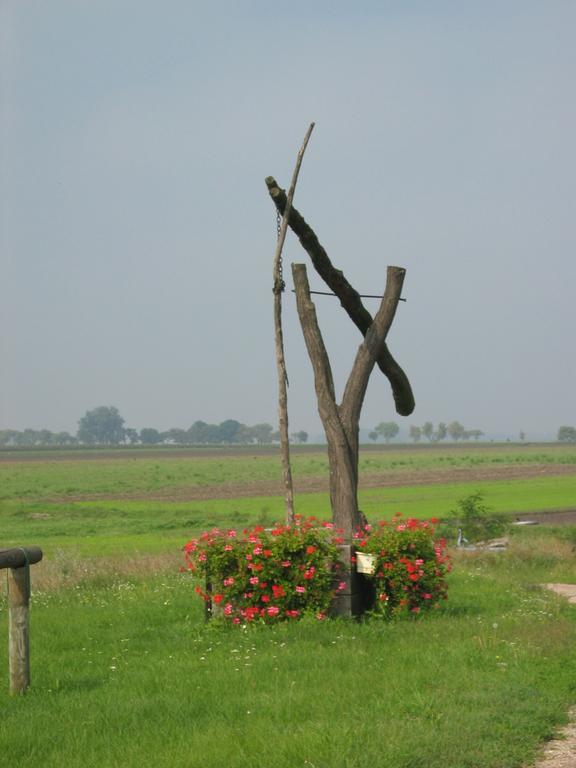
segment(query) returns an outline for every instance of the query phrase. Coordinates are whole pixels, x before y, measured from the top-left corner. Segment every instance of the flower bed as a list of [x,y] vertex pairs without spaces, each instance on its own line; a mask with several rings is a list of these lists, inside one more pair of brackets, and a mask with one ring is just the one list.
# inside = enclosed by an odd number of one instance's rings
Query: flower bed
[[[336,594],[347,589],[346,570],[348,566],[340,561],[338,545],[342,544],[341,532],[334,530],[332,524],[297,517],[294,526],[279,525],[269,530],[259,526],[242,531],[214,529],[187,543],[184,548],[188,569],[202,578],[206,588],[196,586],[196,592],[212,607],[212,612],[235,624],[258,621],[269,623],[300,618],[308,613],[321,620],[327,617]],[[447,597],[445,576],[450,567],[443,542],[435,542],[433,523],[398,519],[393,522],[369,526],[355,534],[355,549],[374,555],[375,573],[364,577],[373,581],[374,599],[369,612],[387,618],[404,612],[415,614],[430,607],[437,607],[440,599]],[[355,568],[355,556],[349,566]]]

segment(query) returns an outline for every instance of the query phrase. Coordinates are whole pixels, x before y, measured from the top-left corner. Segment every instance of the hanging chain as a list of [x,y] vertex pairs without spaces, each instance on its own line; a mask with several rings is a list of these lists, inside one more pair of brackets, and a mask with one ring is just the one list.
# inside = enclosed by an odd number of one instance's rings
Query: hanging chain
[[[274,292],[283,292],[285,288],[285,283],[283,279],[283,268],[282,255],[280,255],[278,267],[278,279],[277,283],[274,288]],[[279,211],[277,209],[277,219],[276,223],[277,227],[277,240],[279,240],[281,231],[282,218]]]

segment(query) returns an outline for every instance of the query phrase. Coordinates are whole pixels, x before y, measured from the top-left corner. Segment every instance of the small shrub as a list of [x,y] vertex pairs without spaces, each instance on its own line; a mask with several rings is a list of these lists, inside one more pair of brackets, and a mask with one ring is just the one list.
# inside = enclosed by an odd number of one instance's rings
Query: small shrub
[[457,501],[457,510],[452,510],[451,514],[455,517],[456,526],[462,529],[464,535],[469,541],[474,542],[485,540],[501,536],[506,532],[508,525],[505,516],[492,513],[490,508],[484,502],[484,495],[477,492]]
[[331,524],[317,525],[314,518],[303,520],[299,516],[293,526],[278,525],[269,530],[259,525],[240,534],[233,530],[222,531],[216,528],[187,543],[184,548],[188,568],[202,577],[207,585],[206,591],[196,586],[197,593],[220,609],[223,617],[236,624],[258,620],[269,623],[287,619],[296,619],[311,613],[320,619],[325,618],[333,596],[332,584],[338,564],[338,552],[331,535]]
[[429,522],[412,519],[402,520],[398,515],[393,523],[381,522],[373,527],[369,525],[355,535],[357,551],[369,553],[375,558],[373,574],[365,577],[372,580],[375,592],[375,602],[370,614],[390,618],[403,614],[418,614],[431,608],[438,608],[441,600],[447,598],[446,574],[451,570],[450,560],[445,550],[446,543],[443,539],[435,541],[435,518]]

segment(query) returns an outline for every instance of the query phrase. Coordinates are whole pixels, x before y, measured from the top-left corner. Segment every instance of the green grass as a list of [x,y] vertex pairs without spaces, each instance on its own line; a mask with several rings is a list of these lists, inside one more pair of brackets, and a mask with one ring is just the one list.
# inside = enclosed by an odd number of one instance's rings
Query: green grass
[[[275,481],[281,476],[278,448],[252,453],[246,448],[240,448],[234,453],[204,455],[197,450],[176,450],[167,448],[150,457],[147,451],[125,451],[120,449],[111,456],[109,451],[80,452],[48,450],[44,451],[0,451],[0,500],[23,499],[30,501],[53,496],[61,498],[89,494],[107,494],[145,493],[224,484]],[[449,471],[456,468],[536,464],[576,464],[576,447],[551,444],[511,448],[499,445],[372,447],[362,447],[360,458],[360,475],[384,472],[412,472],[422,470]],[[328,466],[325,448],[292,448],[293,473],[295,477],[327,476]]]
[[[43,547],[46,559],[32,569],[32,688],[24,698],[7,695],[7,654],[0,652],[0,744],[11,765],[76,768],[160,767],[183,768],[244,768],[256,764],[272,768],[519,768],[528,764],[540,743],[551,736],[576,700],[576,608],[535,586],[548,581],[576,582],[576,529],[521,528],[514,531],[509,551],[502,554],[462,553],[457,556],[447,604],[435,614],[395,623],[329,621],[235,630],[206,623],[189,574],[178,574],[179,548],[189,536],[213,525],[241,527],[253,522],[269,523],[284,516],[280,496],[185,502],[145,499],[146,494],[194,485],[243,484],[278,478],[279,466],[276,455],[201,456],[168,452],[159,458],[145,453],[69,460],[52,452],[53,461],[0,461],[2,545],[36,544]],[[479,490],[495,513],[575,507],[576,469],[574,475],[498,482],[458,483],[361,490],[360,505],[370,518],[390,517],[396,512],[419,517],[448,517],[458,500]],[[565,447],[462,447],[368,450],[362,456],[363,473],[517,463],[574,463],[575,451]],[[310,449],[296,454],[296,475],[321,476],[327,472],[324,453]],[[327,493],[296,497],[300,513],[328,517]],[[0,649],[7,647],[6,601],[0,586]],[[125,498],[126,493],[141,493],[144,499]]]
[[[32,609],[32,688],[25,697],[9,698],[4,666],[0,665],[0,742],[12,765],[81,768],[169,766],[176,768],[244,768],[256,764],[277,768],[313,765],[334,768],[520,768],[532,758],[539,743],[550,736],[576,698],[576,610],[532,584],[559,574],[576,580],[576,563],[570,549],[552,537],[524,530],[516,537],[510,554],[460,558],[450,579],[450,599],[441,611],[423,618],[390,624],[335,621],[233,630],[203,623],[202,609],[187,575],[109,580],[106,585],[82,584],[62,592],[34,594]],[[5,605],[0,598],[0,647],[6,647]],[[542,547],[546,557],[535,557]]]
[[[168,551],[182,545],[191,535],[215,526],[241,528],[257,522],[267,525],[284,518],[283,498],[276,496],[181,502],[113,499],[86,501],[5,501],[0,508],[0,517],[3,546],[9,546],[29,542],[43,547],[48,554],[71,547],[86,555]],[[442,519],[449,517],[458,500],[477,491],[484,493],[485,502],[494,512],[508,513],[576,507],[576,475],[481,483],[456,483],[382,489],[365,489],[359,493],[360,506],[370,519],[390,519],[396,512],[420,518],[436,516]],[[314,515],[322,519],[329,519],[329,494],[307,494],[296,498],[296,509],[306,515]]]

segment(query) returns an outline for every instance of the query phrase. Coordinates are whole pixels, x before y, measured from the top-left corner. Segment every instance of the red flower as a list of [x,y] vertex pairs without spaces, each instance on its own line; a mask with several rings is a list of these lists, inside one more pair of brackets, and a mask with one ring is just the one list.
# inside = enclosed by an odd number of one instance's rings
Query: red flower
[[214,594],[212,598],[213,602],[217,604],[217,605],[221,603],[223,599],[223,595],[221,594]]
[[316,547],[312,545],[309,545],[306,550],[306,554],[310,555],[316,552]]

